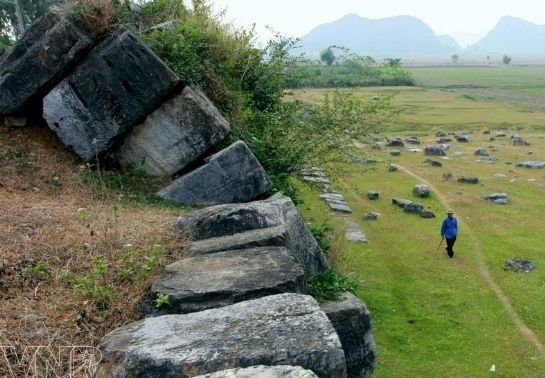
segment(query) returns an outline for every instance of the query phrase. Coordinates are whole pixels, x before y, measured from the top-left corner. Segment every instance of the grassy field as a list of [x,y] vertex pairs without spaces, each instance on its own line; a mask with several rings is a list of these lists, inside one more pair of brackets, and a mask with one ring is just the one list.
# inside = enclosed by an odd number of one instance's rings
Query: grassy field
[[[516,101],[500,102],[483,97],[469,98],[458,91],[418,88],[367,88],[358,92],[363,96],[371,96],[381,91],[397,91],[393,104],[401,110],[381,137],[418,135],[425,145],[436,143],[435,131],[441,129],[451,133],[470,132],[470,143],[453,142],[446,159],[434,158],[442,163],[442,167],[431,167],[422,152],[411,152],[403,149],[400,157],[391,156],[387,147],[378,152],[363,144],[357,153],[380,160],[375,164],[342,163],[329,166],[330,176],[335,178],[334,186],[342,192],[353,211],[351,217],[361,225],[369,240],[369,244],[353,244],[346,249],[344,271],[360,284],[358,294],[367,304],[374,316],[374,332],[378,349],[378,366],[373,376],[378,377],[545,377],[545,306],[544,235],[541,222],[545,209],[545,171],[515,167],[516,163],[527,160],[545,161],[545,112],[515,105]],[[442,246],[437,253],[440,223],[448,206],[454,208],[460,223],[460,236],[455,248],[455,259],[449,259]],[[321,222],[333,216],[318,198],[316,189],[301,185],[304,202],[300,210],[311,222]],[[404,213],[390,203],[393,197],[406,198],[420,203],[437,214],[436,220],[426,220]],[[537,264],[538,269],[530,274],[504,271],[504,264],[511,256],[529,259]],[[413,196],[412,189],[416,183],[427,183],[433,187],[431,198],[419,199]],[[483,200],[481,196],[504,191],[509,197],[509,205],[499,205]],[[464,85],[472,81],[463,70],[450,70],[446,82],[456,83],[456,77],[462,77]],[[296,93],[297,97],[307,101],[317,101],[324,92],[312,90]],[[479,147],[486,148],[497,162],[480,160],[473,152]],[[516,133],[529,141],[531,146],[511,146],[509,136]],[[521,78],[513,77],[515,70],[508,70],[507,83],[524,82],[533,73],[521,72]],[[456,181],[459,176],[477,176],[481,182],[477,185],[463,184]],[[371,210],[382,214],[377,222],[364,222],[361,217]],[[380,201],[369,201],[366,195],[368,190],[377,190],[382,195]],[[401,170],[390,173],[386,168],[388,163],[398,164]],[[453,173],[453,181],[442,181],[443,172]],[[507,137],[491,139],[500,129],[507,133]],[[488,76],[491,83],[498,68],[478,77]],[[503,87],[501,75],[496,77],[495,88]]]

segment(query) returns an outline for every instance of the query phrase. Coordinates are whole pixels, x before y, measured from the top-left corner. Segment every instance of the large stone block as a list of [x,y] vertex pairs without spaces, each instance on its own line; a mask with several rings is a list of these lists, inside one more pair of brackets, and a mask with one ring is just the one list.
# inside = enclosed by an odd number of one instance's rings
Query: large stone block
[[98,378],[113,377],[191,377],[232,368],[260,365],[292,365],[311,370],[321,378],[346,378],[345,356],[338,337],[329,320],[312,297],[298,294],[281,294],[238,303],[230,306],[183,315],[167,315],[149,318],[123,326],[105,336],[99,346],[103,356],[97,371]]
[[[144,307],[148,312],[156,314],[175,313],[180,314],[200,311],[212,308],[225,306],[238,302],[274,294],[289,293],[304,293],[306,287],[303,270],[295,262],[293,258],[284,247],[262,247],[257,248],[214,253],[185,259],[167,266],[158,278],[153,283]],[[168,295],[169,305],[158,310],[152,305],[152,301],[160,295]]]
[[343,300],[327,302],[320,306],[330,320],[340,339],[345,353],[347,368],[347,374],[349,378],[358,378],[371,375],[376,365],[376,347],[371,327],[371,315],[365,304],[352,294],[347,292],[343,294]]
[[169,176],[179,171],[202,155],[226,137],[230,129],[228,123],[211,102],[201,91],[186,86],[180,95],[166,102],[146,118],[144,122],[134,127],[126,137],[119,151],[120,160],[122,164],[142,165],[147,173],[154,176]]
[[61,11],[49,10],[30,27],[14,47],[4,54],[0,62],[0,115],[12,114],[24,107],[28,102],[45,94],[62,79],[67,72],[72,69],[75,65],[92,46],[93,41],[87,34],[76,26]]
[[197,376],[193,378],[316,378],[317,376],[311,371],[300,367],[288,366],[265,366],[261,365],[259,366],[255,366],[244,368],[230,369],[208,374]]
[[[229,239],[228,237],[233,235],[261,229],[274,228],[281,226],[285,227],[285,245],[300,266],[304,269],[305,273],[316,274],[325,273],[329,268],[326,258],[290,198],[280,194],[276,194],[265,200],[242,204],[225,204],[198,210],[180,217],[175,221],[174,228],[178,231],[196,240],[203,240],[213,238],[225,238],[217,241],[224,243],[230,242],[234,244],[252,246],[247,237],[255,237],[256,242],[265,238],[267,231],[259,232],[239,237],[245,239],[243,244],[235,237]],[[273,236],[277,231],[270,229],[270,237],[277,241],[280,236]],[[197,250],[205,243],[197,243]]]
[[122,135],[131,127],[142,120],[151,112],[157,108],[179,83],[179,79],[154,52],[132,33],[124,28],[120,28],[96,47],[76,69],[47,95],[43,100],[44,116],[49,126],[65,144],[72,147],[77,155],[84,160],[89,160],[104,152]]
[[228,203],[234,203],[250,201],[271,189],[272,185],[262,166],[244,142],[238,141],[230,146],[206,159],[204,165],[189,173],[182,176],[156,194],[160,197],[181,204],[207,206]]
[[287,231],[285,225],[273,226],[275,227],[260,228],[239,233],[232,235],[218,237],[192,242],[188,249],[190,255],[200,255],[238,249],[244,249],[257,247],[274,246],[287,246]]

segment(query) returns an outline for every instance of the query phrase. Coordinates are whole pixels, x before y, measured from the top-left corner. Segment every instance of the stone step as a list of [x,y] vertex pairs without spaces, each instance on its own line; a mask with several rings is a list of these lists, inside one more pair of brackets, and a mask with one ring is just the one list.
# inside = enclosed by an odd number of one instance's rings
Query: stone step
[[311,370],[321,378],[346,378],[346,365],[344,353],[338,336],[326,315],[312,297],[299,294],[281,294],[243,302],[220,308],[182,315],[168,315],[147,318],[118,328],[105,336],[99,346],[102,356],[97,372],[97,378],[113,377],[191,377],[231,368],[259,365],[292,365]]
[[[152,285],[142,307],[148,312],[154,314],[176,313],[178,314],[194,312],[225,306],[238,302],[270,295],[291,292],[304,293],[306,288],[303,269],[297,264],[286,248],[280,247],[263,247],[214,253],[181,260],[166,267],[159,277]],[[168,295],[168,305],[160,309],[156,309],[152,302],[160,295]]]
[[197,376],[193,378],[318,378],[312,371],[299,367],[289,366],[266,366],[260,365],[246,368],[230,369],[208,374]]

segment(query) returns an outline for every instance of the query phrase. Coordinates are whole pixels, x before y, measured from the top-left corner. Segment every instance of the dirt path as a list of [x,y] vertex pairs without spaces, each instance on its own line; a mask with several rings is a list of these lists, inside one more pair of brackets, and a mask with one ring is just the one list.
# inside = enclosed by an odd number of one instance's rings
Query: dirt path
[[[477,258],[479,271],[482,276],[488,285],[496,295],[505,311],[524,337],[539,351],[543,358],[545,358],[545,348],[543,344],[537,336],[524,322],[520,316],[513,307],[509,298],[503,291],[492,275],[486,263],[482,246],[479,240],[468,226],[463,220],[458,218],[458,223],[464,226],[464,230],[466,234],[471,241]],[[396,164],[399,170],[410,176],[416,178],[419,182],[424,183],[430,188],[445,207],[449,207],[446,198],[432,185],[424,179],[400,165]]]

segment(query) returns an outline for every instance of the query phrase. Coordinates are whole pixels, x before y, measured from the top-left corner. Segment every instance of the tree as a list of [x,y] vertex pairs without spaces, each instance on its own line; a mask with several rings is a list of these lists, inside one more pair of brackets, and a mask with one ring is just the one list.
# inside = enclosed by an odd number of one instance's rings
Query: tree
[[502,63],[506,65],[509,65],[511,61],[511,56],[507,55],[503,55],[502,59]]
[[459,55],[457,54],[453,54],[451,57],[452,63],[455,65],[457,65],[459,60]]
[[323,62],[328,66],[331,66],[335,60],[335,55],[331,46],[321,52],[320,57]]
[[386,57],[385,62],[388,67],[396,68],[401,67],[401,58],[387,58]]

